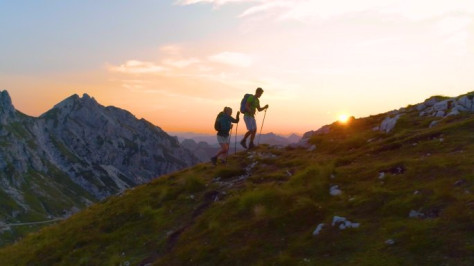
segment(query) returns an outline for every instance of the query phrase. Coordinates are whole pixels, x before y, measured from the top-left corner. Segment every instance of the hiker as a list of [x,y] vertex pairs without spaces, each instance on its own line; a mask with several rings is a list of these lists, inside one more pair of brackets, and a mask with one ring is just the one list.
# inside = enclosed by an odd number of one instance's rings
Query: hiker
[[256,91],[255,95],[249,95],[246,100],[244,109],[245,109],[244,115],[244,119],[248,132],[244,136],[240,143],[247,150],[247,144],[246,142],[248,137],[250,136],[250,141],[248,147],[250,150],[255,146],[254,141],[257,130],[257,127],[255,117],[256,110],[261,111],[265,110],[269,107],[268,104],[261,109],[259,99],[263,93],[263,89],[259,87]]
[[216,118],[215,127],[217,131],[217,138],[219,145],[220,143],[221,148],[214,157],[211,158],[211,162],[216,166],[218,157],[222,155],[226,158],[228,153],[230,142],[230,137],[229,133],[232,128],[232,123],[239,123],[239,118],[240,112],[237,112],[237,115],[235,119],[231,116],[232,114],[232,108],[226,106],[223,111],[223,112],[219,113],[218,117]]

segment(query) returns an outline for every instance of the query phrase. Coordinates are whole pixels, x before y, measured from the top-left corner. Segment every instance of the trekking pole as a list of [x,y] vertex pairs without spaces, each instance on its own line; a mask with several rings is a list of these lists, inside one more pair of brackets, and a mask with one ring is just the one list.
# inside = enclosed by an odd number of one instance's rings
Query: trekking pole
[[234,144],[235,148],[234,154],[238,153],[237,152],[237,142],[238,128],[238,124],[240,123],[237,123],[236,127],[235,142]]
[[232,130],[230,130],[229,135],[228,147],[227,148],[225,160],[225,164],[227,164],[228,156],[230,147],[230,143],[232,138]]
[[265,109],[264,117],[262,123],[260,132],[257,144],[258,146],[260,143],[260,138],[261,136],[264,123],[267,111],[267,109]]

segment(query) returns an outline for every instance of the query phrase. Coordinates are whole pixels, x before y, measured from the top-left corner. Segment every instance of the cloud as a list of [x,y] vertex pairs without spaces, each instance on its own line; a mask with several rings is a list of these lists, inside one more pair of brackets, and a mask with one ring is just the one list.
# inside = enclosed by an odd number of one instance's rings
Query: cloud
[[253,63],[253,58],[245,54],[236,52],[223,52],[208,57],[209,61],[240,67],[248,67],[252,65]]
[[397,0],[393,2],[392,0],[393,4],[389,6],[384,10],[388,13],[398,14],[410,19],[415,20],[423,20],[435,17],[442,16],[455,12],[468,12],[472,13],[474,10],[474,2],[467,0],[436,1],[432,1],[422,0],[411,1],[408,6],[405,1],[401,0]]
[[206,3],[213,4],[217,6],[218,6],[230,3],[236,3],[255,2],[261,2],[266,0],[257,1],[255,0],[178,0],[174,2],[178,4],[179,5],[189,5],[202,3]]
[[321,1],[314,0],[312,1],[297,1],[279,15],[279,20],[296,20],[301,21],[317,19],[329,19],[335,17],[342,16],[347,14],[361,12],[379,7],[381,4],[379,0],[365,0],[351,1],[343,0]]
[[454,12],[474,12],[474,2],[471,0],[454,0],[448,1],[414,0],[407,4],[405,0],[387,0],[383,1],[377,0],[334,0],[330,1],[322,0],[180,0],[176,2],[181,5],[189,5],[202,3],[217,6],[233,3],[252,3],[253,5],[241,13],[240,17],[256,16],[261,14],[270,15],[279,20],[286,20],[309,21],[317,19],[328,19],[353,13],[370,11],[386,15],[393,15],[415,20],[422,20],[445,15]]
[[181,52],[182,48],[180,46],[176,45],[164,45],[166,46],[161,46],[159,49],[162,53],[170,55],[177,55],[181,54]]
[[135,60],[130,60],[125,63],[121,65],[117,66],[109,65],[107,67],[110,72],[117,72],[131,74],[155,74],[164,72],[168,69],[167,68],[160,65],[158,65],[152,62],[147,62]]
[[179,60],[173,59],[167,59],[163,60],[163,64],[171,66],[177,68],[184,68],[200,62],[202,61],[196,58],[189,58],[187,59],[177,59]]
[[327,18],[348,13],[356,12],[380,6],[380,0],[360,0],[356,1],[350,0],[334,0],[330,1],[316,0],[181,0],[176,3],[183,5],[189,5],[203,3],[212,4],[215,6],[220,6],[231,3],[253,3],[253,5],[241,13],[239,17],[244,17],[269,13],[280,19],[302,20],[307,19],[312,17]]
[[[254,62],[251,56],[243,53],[226,51],[218,53],[210,53],[210,55],[201,57],[181,57],[185,52],[180,47],[174,46],[162,46],[160,51],[163,58],[158,62],[153,62],[133,60],[129,60],[122,64],[116,65],[111,65],[107,64],[107,70],[111,73],[126,74],[136,76],[141,76],[147,80],[153,79],[170,80],[199,80],[202,82],[218,82],[231,85],[240,79],[242,68],[250,67]],[[122,82],[126,87],[141,90],[145,88],[150,88],[149,84],[145,84],[141,81],[127,79]]]
[[243,17],[255,15],[257,14],[266,12],[273,9],[291,9],[294,5],[295,4],[289,1],[273,1],[271,2],[265,2],[259,5],[254,6],[244,11],[239,17]]

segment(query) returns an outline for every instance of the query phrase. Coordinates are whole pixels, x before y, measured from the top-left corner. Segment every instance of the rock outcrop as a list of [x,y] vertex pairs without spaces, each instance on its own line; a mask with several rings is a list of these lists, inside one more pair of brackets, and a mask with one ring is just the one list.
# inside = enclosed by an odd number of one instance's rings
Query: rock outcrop
[[[386,133],[389,133],[395,126],[398,119],[408,112],[416,111],[420,117],[435,117],[443,120],[446,117],[459,115],[464,112],[474,112],[474,93],[471,93],[457,97],[453,97],[449,98],[437,96],[432,97],[419,104],[398,110],[390,112],[389,116],[386,117],[377,129]],[[431,123],[430,127],[435,126],[439,120],[436,120]]]
[[[447,97],[435,96],[428,99],[422,103],[386,113],[386,116],[381,120],[380,124],[373,128],[374,131],[381,131],[388,134],[392,132],[395,128],[399,119],[409,112],[417,112],[418,116],[423,117],[433,117],[438,119],[431,122],[430,127],[435,126],[441,120],[447,117],[459,115],[466,112],[474,113],[474,92],[470,92],[470,93],[456,97]],[[300,142],[291,146],[298,147],[302,147],[307,148],[311,146],[308,142],[312,136],[319,135],[324,135],[330,133],[333,127],[337,122],[336,123],[325,125],[315,131],[313,130],[306,132],[301,139]]]

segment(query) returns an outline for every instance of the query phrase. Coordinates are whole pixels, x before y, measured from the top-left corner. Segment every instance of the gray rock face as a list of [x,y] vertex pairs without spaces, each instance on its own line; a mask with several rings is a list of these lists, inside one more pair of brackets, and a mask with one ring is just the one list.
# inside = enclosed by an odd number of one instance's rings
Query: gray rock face
[[[418,112],[421,117],[425,116],[432,117],[436,117],[442,119],[449,116],[455,116],[460,114],[463,112],[474,112],[474,93],[470,93],[464,96],[449,98],[433,97],[429,99],[422,103],[416,105],[412,108]],[[398,118],[406,112],[413,109],[401,109],[397,111],[397,116],[393,117],[387,116],[383,121],[381,125],[376,129],[389,133],[393,129],[397,122]],[[439,121],[433,121],[429,127],[435,126]]]
[[[50,111],[40,117],[40,121],[45,124],[48,131],[39,131],[38,134],[52,134],[53,138],[46,142],[45,148],[53,152],[51,158],[59,168],[75,177],[77,182],[85,187],[89,187],[93,182],[84,178],[80,173],[90,171],[94,172],[94,178],[99,180],[111,178],[111,185],[116,192],[120,191],[128,187],[146,182],[153,178],[197,163],[197,159],[179,145],[176,139],[168,135],[161,129],[144,120],[138,120],[129,112],[113,107],[102,107],[92,98],[85,94],[82,99],[76,95],[67,99],[56,106]],[[110,190],[92,186],[95,196],[101,198],[110,195]],[[61,149],[67,149],[71,154],[66,157],[53,156],[60,153]]]
[[458,115],[462,112],[474,112],[474,93],[469,93],[469,94],[462,96],[454,98],[450,98],[442,100],[434,98],[429,99],[423,103],[416,105],[416,108],[419,112],[419,116],[427,116],[443,118],[447,116]]
[[38,118],[29,117],[15,111],[7,92],[3,91],[0,95],[0,192],[5,192],[10,203],[0,214],[9,219],[15,218],[14,213],[21,215],[32,211],[55,216],[74,208],[80,208],[94,201],[99,200],[168,173],[196,164],[198,160],[193,154],[179,145],[178,141],[159,128],[143,119],[139,120],[127,111],[114,107],[104,107],[86,94],[81,98],[77,95],[71,96]]
[[8,120],[14,118],[16,112],[13,105],[12,104],[11,99],[7,91],[1,91],[0,94],[0,124],[6,124]]
[[[387,133],[391,131],[394,127],[399,117],[408,111],[414,110],[418,111],[420,116],[436,117],[442,119],[449,116],[455,116],[460,114],[463,112],[474,112],[474,93],[469,93],[469,94],[462,96],[450,98],[433,97],[428,99],[424,102],[416,105],[410,109],[401,109],[397,111],[397,115],[394,117],[389,116],[384,119],[381,125],[376,129],[383,131]],[[439,121],[433,121],[429,127],[435,126]]]
[[379,129],[380,130],[385,132],[388,133],[394,128],[397,122],[400,117],[400,114],[398,114],[394,117],[386,117],[382,122]]

